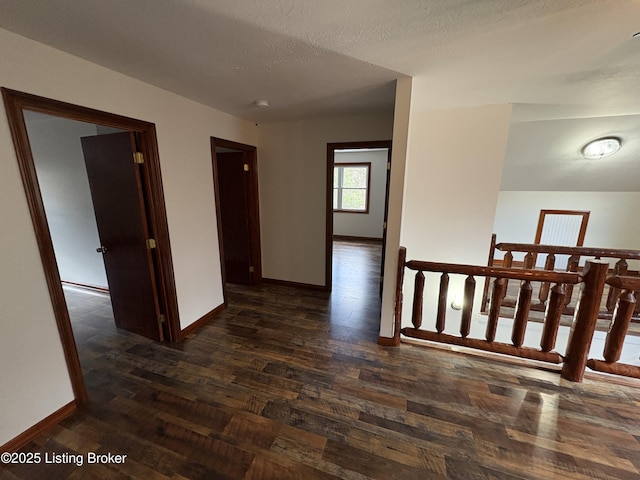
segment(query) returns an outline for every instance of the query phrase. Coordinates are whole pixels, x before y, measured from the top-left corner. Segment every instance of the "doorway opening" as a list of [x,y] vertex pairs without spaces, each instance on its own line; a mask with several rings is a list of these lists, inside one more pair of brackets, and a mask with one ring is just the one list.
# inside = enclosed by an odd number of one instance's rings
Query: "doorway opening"
[[358,245],[362,254],[368,254],[380,259],[380,263],[376,265],[376,273],[361,272],[365,275],[373,275],[378,277],[374,283],[378,285],[380,296],[382,292],[388,209],[388,203],[392,141],[381,141],[331,143],[327,144],[327,167],[326,270],[325,287],[331,291],[334,285],[334,247],[340,249],[340,255],[335,255],[336,259],[346,259],[345,252],[358,252]]
[[[181,337],[168,231],[154,124],[2,88],[2,93],[48,287],[76,402],[81,405],[88,401],[83,375],[62,282],[110,293],[116,326],[159,340],[178,341]],[[47,137],[45,125],[55,123],[62,130],[78,130],[83,132],[75,136],[75,151],[71,164],[53,164],[51,154],[68,142],[57,135]],[[69,215],[73,209],[77,217],[95,215],[93,227],[87,222],[80,222],[83,248],[67,245],[72,227],[59,222],[61,216]],[[65,187],[61,168],[74,177],[73,188]],[[76,194],[84,197],[86,201],[74,205]],[[80,185],[83,167],[87,176],[86,184]],[[119,258],[119,266],[109,266],[110,260]],[[35,158],[40,150],[48,153],[43,157]],[[82,194],[69,190],[82,190],[87,187]],[[122,264],[128,273],[122,276]],[[104,261],[102,272],[99,265],[103,257]],[[39,129],[46,134],[35,135]],[[142,313],[140,305],[148,309]]]
[[262,280],[259,211],[257,159],[257,147],[212,137],[211,142],[215,198],[222,276],[226,299],[226,283],[257,286]]

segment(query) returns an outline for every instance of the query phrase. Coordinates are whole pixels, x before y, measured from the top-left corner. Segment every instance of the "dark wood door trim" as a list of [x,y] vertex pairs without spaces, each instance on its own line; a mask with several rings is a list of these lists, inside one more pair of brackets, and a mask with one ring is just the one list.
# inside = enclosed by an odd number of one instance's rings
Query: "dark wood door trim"
[[[333,229],[333,187],[334,155],[336,150],[349,149],[364,149],[385,148],[389,149],[388,160],[390,164],[392,140],[376,140],[374,141],[363,141],[353,142],[327,143],[327,164],[326,187],[326,230],[325,253],[326,264],[325,265],[325,290],[330,292],[332,287]],[[388,205],[388,200],[385,200],[384,222],[387,223]],[[385,254],[385,245],[383,241],[382,251],[383,259]],[[386,196],[388,196],[388,180]],[[386,177],[389,178],[389,169]]]
[[79,404],[86,404],[88,400],[69,316],[49,230],[22,110],[29,110],[65,118],[128,130],[136,132],[139,142],[138,146],[145,156],[146,165],[144,182],[147,186],[147,196],[150,226],[157,243],[157,262],[156,267],[159,298],[165,316],[167,328],[166,337],[171,341],[181,341],[181,335],[174,276],[156,136],[155,125],[151,123],[16,91],[2,88],[2,94],[13,141],[47,283],[75,397]]
[[259,206],[257,151],[255,146],[240,143],[211,136],[211,145],[214,188],[219,246],[224,299],[226,305],[226,276],[224,264],[224,247],[222,239],[222,232],[218,178],[215,148],[219,147],[242,151],[246,156],[246,160],[249,166],[247,191],[248,195],[248,203],[250,239],[251,260],[254,270],[251,279],[251,285],[260,285],[262,281]]

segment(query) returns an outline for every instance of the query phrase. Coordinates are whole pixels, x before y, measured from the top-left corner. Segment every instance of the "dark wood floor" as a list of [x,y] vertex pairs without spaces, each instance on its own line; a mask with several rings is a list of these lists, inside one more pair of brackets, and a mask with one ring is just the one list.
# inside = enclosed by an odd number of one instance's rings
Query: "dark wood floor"
[[[446,350],[406,344],[397,349],[377,346],[378,325],[377,267],[366,266],[380,251],[369,243],[364,250],[345,244],[336,247],[334,294],[269,285],[254,289],[229,287],[229,306],[220,316],[179,345],[161,344],[115,329],[100,297],[88,297],[84,307],[78,305],[76,335],[91,402],[87,411],[78,412],[23,449],[28,452],[127,454],[123,465],[60,465],[10,466],[0,470],[0,479],[127,478],[154,479],[536,479],[640,479],[640,389],[588,379],[582,385],[562,381],[555,373]],[[362,279],[348,258],[375,274],[374,278]]]

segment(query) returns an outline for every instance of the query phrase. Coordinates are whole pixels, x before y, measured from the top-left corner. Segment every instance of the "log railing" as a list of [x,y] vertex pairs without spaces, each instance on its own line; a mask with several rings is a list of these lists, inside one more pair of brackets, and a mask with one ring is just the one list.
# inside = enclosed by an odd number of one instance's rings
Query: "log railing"
[[589,358],[586,365],[593,370],[608,373],[640,378],[640,367],[619,362],[623,346],[632,317],[633,313],[637,306],[637,293],[640,289],[640,277],[614,276],[605,280],[608,285],[620,292],[618,296],[612,320],[607,334],[603,351],[603,360]]
[[[496,243],[496,237],[494,233],[491,240],[488,265],[493,267],[496,263],[495,256],[496,251],[505,252],[501,267],[510,268],[514,266],[514,253],[524,253],[523,269],[529,270],[536,269],[536,260],[538,255],[546,255],[545,260],[544,271],[555,271],[557,255],[568,255],[566,272],[578,272],[582,258],[609,259],[615,261],[612,271],[613,275],[624,276],[639,272],[629,272],[627,260],[640,260],[640,251],[632,250],[586,247],[573,247],[549,245],[516,243]],[[606,302],[602,302],[599,312],[599,319],[611,319],[620,291],[616,286],[609,286],[606,290]],[[531,309],[535,311],[544,311],[549,297],[550,282],[543,282],[537,292],[537,299],[532,302]],[[568,286],[562,314],[569,315],[575,315],[575,302],[572,302],[573,286]],[[484,313],[488,312],[489,290],[489,279],[486,279],[484,287],[481,308]],[[509,307],[515,307],[515,299],[503,296],[502,306]],[[633,314],[634,321],[640,321],[640,304],[636,304]]]
[[[397,277],[394,336],[399,345],[401,336],[449,344],[558,364],[563,363],[562,377],[574,381],[581,381],[586,367],[588,354],[595,326],[608,268],[607,262],[588,260],[582,273],[516,269],[503,267],[481,266],[406,260],[406,248],[400,247]],[[551,284],[539,349],[523,345],[532,297],[532,282],[547,282]],[[554,350],[567,289],[578,284],[582,286],[579,307],[576,313],[567,352],[567,358]],[[493,278],[487,324],[483,339],[470,337],[476,281],[475,277]],[[502,300],[509,280],[520,281],[520,285],[511,334],[511,343],[495,341]],[[448,302],[449,275],[465,275],[463,301],[460,318],[459,336],[445,333]],[[434,329],[424,328],[423,310],[425,279],[425,272],[440,273],[436,315],[434,319],[429,319]],[[415,271],[414,290],[411,315],[411,327],[402,327],[404,269]]]

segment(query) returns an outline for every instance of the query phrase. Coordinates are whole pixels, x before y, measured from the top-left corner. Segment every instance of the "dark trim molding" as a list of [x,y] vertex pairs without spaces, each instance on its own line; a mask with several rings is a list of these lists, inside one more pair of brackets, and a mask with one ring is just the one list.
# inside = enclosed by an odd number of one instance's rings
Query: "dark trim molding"
[[392,337],[387,337],[379,336],[378,339],[378,345],[388,347],[394,347],[399,346],[400,342],[396,341],[396,339]]
[[263,277],[262,282],[268,284],[300,288],[322,291],[327,291],[326,287],[321,285],[317,285],[290,281],[276,279],[264,278]]
[[204,315],[199,319],[194,322],[182,330],[182,337],[185,338],[196,330],[205,325],[211,321],[219,314],[226,309],[227,305],[225,302]]
[[41,434],[45,432],[58,423],[69,416],[77,410],[77,404],[73,400],[27,430],[0,447],[0,452],[14,452],[25,446],[27,444]]
[[29,110],[65,118],[118,128],[135,132],[140,143],[138,147],[145,154],[148,191],[150,229],[157,242],[155,261],[160,306],[166,318],[167,329],[165,333],[169,341],[180,341],[181,335],[174,275],[156,137],[155,125],[151,123],[12,90],[1,88],[2,95],[39,250],[75,398],[79,406],[86,405],[88,399],[73,333],[49,230],[22,110]]

